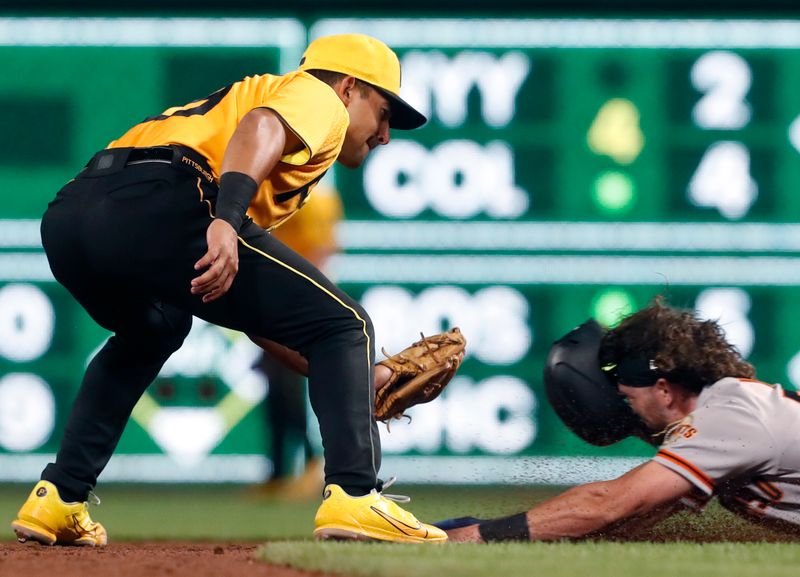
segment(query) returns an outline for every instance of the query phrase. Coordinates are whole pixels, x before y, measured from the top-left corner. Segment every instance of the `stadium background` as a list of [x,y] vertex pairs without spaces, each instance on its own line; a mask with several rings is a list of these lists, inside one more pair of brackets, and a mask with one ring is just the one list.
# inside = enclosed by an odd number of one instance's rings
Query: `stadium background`
[[[343,253],[331,262],[331,274],[372,313],[379,344],[394,352],[424,332],[457,323],[470,338],[470,353],[457,380],[440,400],[414,411],[413,425],[396,424],[385,438],[384,473],[415,483],[569,484],[612,476],[650,453],[638,440],[598,450],[580,441],[559,423],[543,396],[541,370],[550,342],[591,315],[607,323],[660,293],[723,322],[731,338],[757,366],[762,379],[800,386],[800,330],[796,325],[800,228],[794,223],[800,182],[800,22],[779,13],[642,14],[634,18],[613,13],[519,13],[510,4],[504,18],[488,18],[462,3],[465,13],[356,13],[331,15],[310,4],[302,13],[255,11],[245,2],[242,12],[191,11],[176,2],[174,12],[100,13],[65,12],[51,6],[48,15],[22,12],[0,16],[0,187],[0,481],[33,481],[53,454],[86,361],[106,336],[52,279],[38,241],[38,219],[55,191],[96,151],[135,122],[169,106],[189,102],[247,74],[286,71],[295,66],[309,37],[340,31],[365,31],[394,45],[404,64],[404,96],[429,114],[431,122],[419,132],[398,135],[359,171],[335,170],[334,183],[344,197],[346,218],[339,229]],[[184,348],[174,356],[138,407],[103,481],[254,482],[268,474],[267,435],[260,408],[268,383],[251,367],[258,352],[245,337],[197,322]]]

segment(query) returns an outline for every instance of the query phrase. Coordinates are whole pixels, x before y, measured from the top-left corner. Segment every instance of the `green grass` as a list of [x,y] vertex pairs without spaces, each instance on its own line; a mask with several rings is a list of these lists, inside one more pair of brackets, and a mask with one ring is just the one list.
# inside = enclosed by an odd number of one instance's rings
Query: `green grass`
[[[103,504],[90,507],[92,517],[106,526],[112,541],[148,540],[221,540],[256,541],[310,538],[313,530],[313,518],[320,501],[289,503],[255,499],[241,486],[196,486],[192,485],[166,486],[126,486],[101,484],[97,491]],[[553,493],[552,489],[493,488],[462,488],[400,487],[396,491],[414,496],[409,508],[420,518],[429,521],[468,514],[489,515],[515,512]],[[0,520],[7,529],[33,485],[0,485]],[[0,530],[0,540],[13,540],[11,529]]]
[[[255,499],[245,488],[237,486],[196,486],[192,485],[150,486],[101,485],[97,491],[102,499],[102,505],[90,507],[93,518],[103,523],[114,541],[147,540],[230,540],[253,541],[309,539],[312,533],[314,514],[319,504],[316,500],[294,503]],[[408,508],[423,521],[432,522],[444,518],[471,515],[485,518],[518,512],[559,492],[558,488],[494,487],[401,487],[396,490],[414,497]],[[708,542],[731,540],[744,541],[790,541],[791,538],[767,531],[743,521],[712,504],[704,515],[683,514],[668,520],[653,530],[647,538],[660,541],[686,540]],[[10,522],[30,490],[32,485],[0,485],[0,521]],[[13,532],[0,530],[0,539],[12,540]]]
[[[103,503],[90,506],[90,512],[94,520],[102,522],[108,530],[111,541],[151,540],[177,540],[260,541],[272,539],[294,539],[307,537],[313,528],[313,519],[318,503],[307,502],[298,504],[260,501],[247,496],[242,487],[153,486],[133,486],[105,485],[96,490]],[[30,486],[7,486],[0,486],[0,514],[9,524],[30,490]],[[13,539],[14,535],[10,530],[0,532],[3,538]]]
[[[713,504],[704,515],[681,514],[652,529],[646,540],[634,542],[539,543],[486,545],[448,544],[437,546],[315,542],[310,539],[318,501],[291,503],[255,499],[238,486],[136,486],[102,485],[97,489],[104,503],[91,509],[93,517],[106,525],[112,543],[139,540],[241,542],[266,543],[258,553],[269,562],[354,577],[426,577],[519,576],[600,577],[695,577],[769,577],[796,576],[800,565],[800,538],[777,534],[747,523]],[[465,515],[488,517],[518,512],[560,491],[556,488],[450,487],[397,487],[397,491],[414,497],[409,507],[423,522]],[[10,522],[32,486],[0,485],[0,518]],[[8,529],[0,532],[2,540],[13,540],[13,533]]]
[[506,577],[558,576],[567,577],[796,577],[800,564],[800,550],[796,544],[717,543],[713,544],[678,543],[662,544],[640,543],[517,543],[486,545],[464,544],[449,544],[438,546],[404,546],[387,544],[286,542],[275,542],[264,545],[259,552],[261,558],[271,563],[307,570],[361,577],[485,577],[495,575]]

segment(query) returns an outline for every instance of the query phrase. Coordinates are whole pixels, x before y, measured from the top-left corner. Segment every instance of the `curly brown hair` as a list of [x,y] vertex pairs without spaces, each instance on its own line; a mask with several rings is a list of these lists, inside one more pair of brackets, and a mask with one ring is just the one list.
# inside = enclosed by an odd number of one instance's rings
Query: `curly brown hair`
[[654,361],[659,372],[672,382],[680,384],[693,391],[698,391],[724,377],[752,378],[756,374],[753,365],[744,360],[738,350],[726,340],[724,331],[716,321],[699,319],[695,312],[671,307],[666,304],[663,296],[658,296],[646,307],[626,317],[616,328],[609,330],[603,339],[599,354],[601,366],[617,363],[622,359],[632,355],[645,356]]

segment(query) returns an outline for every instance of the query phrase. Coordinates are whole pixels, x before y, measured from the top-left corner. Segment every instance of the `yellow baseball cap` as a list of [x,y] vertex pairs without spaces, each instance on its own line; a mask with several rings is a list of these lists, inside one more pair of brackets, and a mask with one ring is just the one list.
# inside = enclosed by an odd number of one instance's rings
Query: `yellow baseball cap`
[[413,129],[423,125],[427,121],[426,117],[399,97],[401,80],[400,63],[395,53],[384,43],[372,37],[361,34],[340,34],[317,38],[308,45],[299,65],[299,70],[312,70],[317,69],[337,72],[354,77],[373,86],[390,102],[392,114],[389,123],[392,128],[403,129]]

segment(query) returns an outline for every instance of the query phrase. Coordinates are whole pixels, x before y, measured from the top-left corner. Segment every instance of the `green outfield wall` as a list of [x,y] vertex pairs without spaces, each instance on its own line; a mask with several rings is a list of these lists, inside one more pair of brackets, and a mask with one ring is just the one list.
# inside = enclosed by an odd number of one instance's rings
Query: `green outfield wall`
[[[609,324],[664,292],[670,301],[721,321],[729,337],[758,368],[759,378],[794,388],[800,384],[800,304],[800,223],[800,20],[345,18],[302,21],[290,18],[0,18],[0,278],[0,480],[33,480],[54,452],[86,363],[107,336],[53,279],[39,241],[38,222],[50,198],[100,148],[142,119],[204,96],[248,74],[285,72],[295,67],[309,37],[352,30],[373,34],[396,48],[403,65],[403,95],[431,119],[419,132],[398,133],[358,171],[336,168],[331,180],[344,197],[346,218],[338,230],[343,252],[330,262],[330,274],[373,315],[378,346],[394,352],[424,333],[458,324],[469,338],[469,353],[456,381],[440,399],[412,411],[413,421],[383,430],[384,473],[417,482],[574,483],[615,474],[650,454],[647,445],[633,440],[600,450],[583,443],[563,427],[548,406],[541,382],[542,366],[551,342],[590,316]],[[262,407],[269,382],[252,367],[259,353],[246,337],[196,321],[185,347],[172,358],[138,406],[104,478],[121,481],[255,481],[269,473],[268,435]]]

